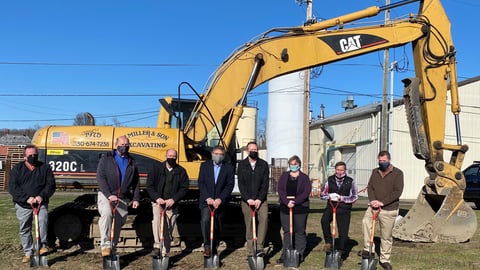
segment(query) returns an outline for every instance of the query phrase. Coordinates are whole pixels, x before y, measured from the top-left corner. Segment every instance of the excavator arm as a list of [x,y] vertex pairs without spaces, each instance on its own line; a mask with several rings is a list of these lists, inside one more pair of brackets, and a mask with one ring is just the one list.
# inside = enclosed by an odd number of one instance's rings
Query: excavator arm
[[[425,161],[425,167],[429,176],[425,179],[425,184],[415,204],[404,219],[397,224],[394,230],[394,236],[404,240],[432,242],[462,242],[470,238],[476,230],[476,217],[473,211],[463,200],[463,191],[465,187],[465,180],[460,170],[467,147],[462,145],[458,118],[460,110],[456,77],[455,49],[450,32],[450,22],[439,0],[408,0],[381,7],[374,6],[352,13],[309,25],[297,27],[272,29],[264,33],[257,39],[244,45],[232,54],[217,70],[210,79],[205,94],[201,97],[184,129],[186,143],[193,147],[203,142],[214,127],[226,147],[230,144],[249,91],[269,80],[285,74],[335,62],[380,50],[412,44],[416,77],[404,80],[405,86],[404,97],[414,153],[416,157]],[[420,2],[418,13],[407,18],[380,25],[346,28],[344,24],[364,18],[374,16],[382,11],[414,2]],[[445,112],[448,88],[452,102],[452,112],[457,124],[457,145],[444,144],[445,128]],[[444,151],[451,151],[451,158],[449,162],[444,161]],[[225,124],[218,128],[219,123]]]

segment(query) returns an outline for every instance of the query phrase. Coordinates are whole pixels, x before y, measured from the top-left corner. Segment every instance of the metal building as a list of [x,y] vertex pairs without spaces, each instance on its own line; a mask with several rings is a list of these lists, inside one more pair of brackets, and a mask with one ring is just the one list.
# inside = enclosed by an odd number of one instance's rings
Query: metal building
[[[310,126],[310,162],[314,164],[309,174],[311,179],[317,179],[322,182],[326,180],[327,176],[334,172],[334,164],[341,160],[347,163],[347,173],[355,179],[360,189],[366,187],[372,168],[377,167],[377,155],[379,151],[381,111],[381,104],[378,103],[356,108],[327,118],[314,121]],[[401,199],[415,199],[420,191],[427,174],[424,168],[424,161],[416,158],[413,153],[405,109],[403,105],[403,100],[395,100],[392,112],[390,134],[390,151],[392,155],[392,163],[404,172],[405,185]],[[466,154],[464,162],[464,168],[474,161],[480,159],[480,134],[477,130],[480,116],[480,76],[459,83],[459,98],[461,106],[460,121],[462,143],[469,145],[469,150]],[[450,100],[447,99],[445,143],[456,144],[456,133],[453,115],[450,111]],[[445,161],[450,159],[449,152],[445,151]],[[367,194],[361,192],[361,197]]]

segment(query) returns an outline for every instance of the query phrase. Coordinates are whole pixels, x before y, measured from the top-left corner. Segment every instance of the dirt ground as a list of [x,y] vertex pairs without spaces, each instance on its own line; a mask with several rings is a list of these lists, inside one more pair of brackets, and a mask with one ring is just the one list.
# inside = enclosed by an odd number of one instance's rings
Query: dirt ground
[[[66,269],[70,270],[79,269],[102,269],[102,258],[97,250],[83,250],[78,245],[66,250],[60,250],[48,256],[48,262],[51,269]],[[203,268],[204,264],[203,250],[200,246],[192,247],[187,247],[181,252],[172,253],[170,257],[170,265],[169,269],[194,269]],[[249,269],[247,258],[248,252],[244,246],[233,246],[227,247],[224,246],[219,248],[221,267],[223,269],[241,270]],[[137,251],[120,253],[120,259],[121,269],[152,269],[152,259],[149,255],[150,250],[139,250]],[[0,253],[0,258],[3,258],[0,264],[0,269],[30,269],[29,264],[21,264],[22,252],[20,246],[2,245]],[[265,269],[283,269],[283,265],[277,265],[276,262],[280,255],[280,246],[269,245],[265,250],[267,255],[264,259],[265,263]],[[320,253],[320,247],[319,242],[322,240],[314,234],[309,234],[308,239],[307,251],[313,258],[313,253]],[[308,267],[305,262],[301,269],[320,269],[317,267]],[[320,229],[318,224],[316,231]],[[312,223],[320,223],[317,221]],[[306,260],[308,260],[308,254]]]
[[[64,250],[59,249],[48,256],[48,260],[50,269],[60,269],[71,270],[80,269],[84,270],[89,269],[102,269],[103,260],[99,252],[99,248],[92,248],[91,244],[75,245]],[[321,211],[316,208],[309,216],[307,228],[307,246],[305,262],[302,265],[301,269],[320,269],[311,265],[323,264],[324,257],[320,258],[320,254],[324,254],[321,250],[321,238],[317,236],[321,231],[320,223]],[[190,242],[185,244],[182,251],[171,254],[170,259],[170,269],[200,269],[204,268],[204,259],[200,239],[195,243]],[[249,269],[247,258],[248,252],[243,243],[239,243],[237,238],[237,241],[228,239],[226,244],[219,247],[221,265],[221,269],[225,269],[240,270]],[[120,251],[120,255],[121,269],[152,269],[152,257],[149,256],[150,250],[143,249],[139,250]],[[24,265],[21,261],[23,254],[19,244],[0,244],[0,269],[30,269],[29,265]],[[275,228],[269,227],[269,235],[273,234],[277,235],[275,243],[269,242],[265,249],[266,255],[264,258],[266,270],[271,269],[284,269],[282,264],[277,265],[276,260],[280,257],[281,251],[281,230],[278,224]]]
[[[458,269],[480,269],[480,261],[477,256],[480,248],[480,232],[477,231],[473,238],[469,242],[458,244],[447,244],[443,243],[429,244],[394,241],[392,260],[395,269],[400,270],[433,269],[437,270]],[[102,259],[98,248],[93,248],[86,245],[76,245],[64,250],[58,250],[48,256],[50,269],[81,270],[102,269]],[[325,254],[322,250],[324,244],[321,230],[320,221],[325,203],[313,198],[313,206],[308,217],[307,232],[307,248],[305,254],[305,261],[301,264],[299,270],[324,269]],[[361,258],[355,254],[362,249],[363,240],[361,228],[361,220],[365,210],[366,203],[359,200],[352,212],[352,220],[350,228],[349,256],[340,269],[361,269]],[[201,244],[197,243],[188,243],[183,251],[172,254],[170,258],[171,265],[169,269],[180,269],[191,270],[204,268],[204,259]],[[226,247],[220,248],[221,269],[232,270],[248,270],[247,249],[241,244],[227,241]],[[15,243],[7,239],[8,243],[0,243],[0,270],[7,269],[30,269],[29,265],[22,264],[21,260],[23,255],[19,242]],[[136,250],[120,252],[121,269],[152,269],[152,259],[149,255],[150,250]],[[265,270],[284,269],[283,265],[275,264],[281,253],[281,244],[277,243],[271,243],[266,247]],[[269,233],[280,234],[279,228],[269,228]],[[404,209],[410,208],[410,204],[403,204]]]

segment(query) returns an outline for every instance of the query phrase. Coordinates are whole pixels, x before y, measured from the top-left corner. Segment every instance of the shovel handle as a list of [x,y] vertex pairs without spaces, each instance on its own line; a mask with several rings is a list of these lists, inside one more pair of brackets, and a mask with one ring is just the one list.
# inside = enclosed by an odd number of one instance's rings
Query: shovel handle
[[293,234],[293,208],[289,208],[289,232],[292,237]]
[[111,245],[113,245],[114,235],[115,225],[115,221],[116,211],[119,204],[119,200],[117,200],[115,201],[110,203],[112,213],[112,217],[110,235]]
[[40,210],[41,204],[37,203],[33,203],[35,204],[31,204],[31,205],[33,212],[34,219],[35,225],[35,235],[37,242],[40,239],[39,232],[38,215]]
[[335,238],[336,234],[336,217],[337,209],[339,205],[339,204],[341,202],[337,201],[336,204],[333,204],[331,200],[329,200],[330,206],[331,204],[333,214],[332,227],[332,237]]
[[164,226],[165,208],[165,204],[161,205],[157,205],[159,206],[160,216],[160,229],[159,236],[160,240],[162,243],[163,245],[164,237],[163,235],[164,231]]
[[213,242],[214,232],[214,217],[215,209],[214,207],[209,205],[208,208],[210,212],[210,241]]
[[370,247],[373,243],[375,228],[375,226],[376,220],[380,212],[381,208],[379,208],[376,210],[375,211],[372,207],[371,209],[372,217],[372,225],[370,237]]
[[257,238],[256,235],[256,208],[251,206],[250,205],[252,217],[252,238],[255,242]]

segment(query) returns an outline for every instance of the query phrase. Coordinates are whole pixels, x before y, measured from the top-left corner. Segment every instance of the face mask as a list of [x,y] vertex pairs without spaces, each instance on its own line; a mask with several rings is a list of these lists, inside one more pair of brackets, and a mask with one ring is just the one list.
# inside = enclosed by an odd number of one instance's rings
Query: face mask
[[290,170],[290,171],[295,172],[299,171],[300,167],[299,165],[291,165],[289,166]]
[[129,146],[117,146],[117,151],[122,155],[127,154],[129,150]]
[[345,173],[339,174],[335,173],[337,174],[335,174],[336,178],[340,179],[345,177],[347,175]]
[[388,162],[379,162],[378,165],[379,165],[379,169],[382,171],[384,171],[389,167],[390,163]]
[[36,154],[34,154],[27,157],[27,162],[32,165],[34,165],[34,166],[38,164],[38,155]]
[[249,152],[249,157],[254,160],[256,160],[258,157],[258,152],[254,151],[250,151],[252,152]]
[[220,164],[223,161],[224,157],[223,155],[212,155],[212,159],[216,164]]
[[176,164],[176,158],[167,158],[166,161],[171,167],[174,167]]

